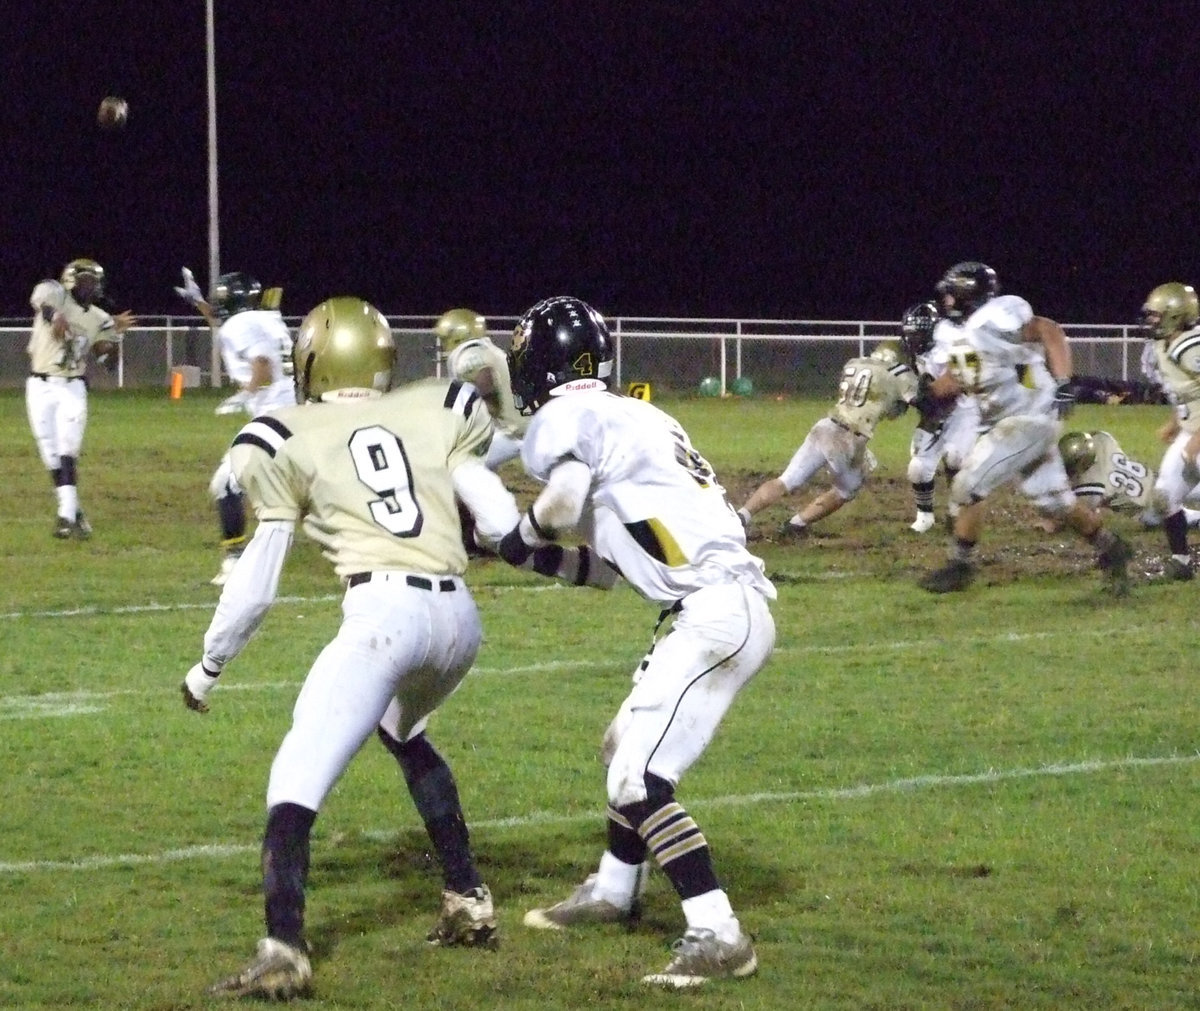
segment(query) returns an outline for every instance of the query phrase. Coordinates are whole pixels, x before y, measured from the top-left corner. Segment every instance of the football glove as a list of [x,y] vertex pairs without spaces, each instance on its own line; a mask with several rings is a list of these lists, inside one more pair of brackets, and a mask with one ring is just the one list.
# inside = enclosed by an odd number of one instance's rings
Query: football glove
[[204,300],[204,296],[194,278],[192,271],[184,266],[181,271],[183,279],[183,285],[174,287],[174,291],[183,299],[193,305]]
[[219,672],[214,673],[207,670],[202,662],[196,664],[188,671],[180,688],[183,701],[186,708],[203,714],[209,712],[209,706],[205,700],[207,695],[218,680]]

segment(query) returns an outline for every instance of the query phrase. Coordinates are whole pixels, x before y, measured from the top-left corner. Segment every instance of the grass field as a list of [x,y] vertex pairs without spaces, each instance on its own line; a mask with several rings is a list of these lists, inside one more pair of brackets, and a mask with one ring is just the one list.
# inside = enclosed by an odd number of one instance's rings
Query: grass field
[[[429,949],[422,940],[436,913],[440,882],[395,764],[372,741],[330,797],[315,829],[308,913],[316,976],[312,1008],[390,1008],[1200,1008],[1196,585],[1153,583],[1162,537],[1121,516],[1113,524],[1138,547],[1133,593],[1124,601],[1105,597],[1085,546],[1032,530],[1024,503],[998,495],[980,552],[984,575],[966,594],[930,597],[914,581],[945,558],[941,535],[914,536],[904,470],[911,419],[884,425],[872,446],[881,463],[859,498],[799,544],[776,544],[771,534],[796,503],[759,515],[752,543],[779,587],[777,655],[738,700],[715,742],[678,791],[705,829],[725,888],[758,946],[759,975],[692,993],[646,995],[638,977],[663,966],[683,919],[662,875],[652,878],[641,925],[550,937],[520,925],[525,909],[560,899],[593,869],[602,845],[603,776],[598,743],[648,642],[657,611],[630,593],[561,589],[488,561],[470,571],[487,637],[476,669],[431,724],[431,735],[455,768],[480,863],[497,899],[503,943],[498,953]],[[53,492],[35,454],[19,394],[0,393],[0,752],[5,797],[0,823],[0,1007],[177,1009],[213,1006],[202,989],[246,961],[262,931],[258,857],[267,771],[304,672],[339,623],[339,586],[311,543],[297,543],[274,608],[201,717],[182,708],[176,686],[197,655],[216,598],[217,532],[206,495],[207,479],[240,420],[212,415],[217,396],[189,391],[184,399],[117,393],[93,396],[80,485],[96,534],[89,543],[53,541]],[[826,403],[760,399],[668,402],[739,502],[756,482],[779,471]],[[1162,407],[1079,407],[1073,425],[1114,431],[1131,454],[1156,466]]]

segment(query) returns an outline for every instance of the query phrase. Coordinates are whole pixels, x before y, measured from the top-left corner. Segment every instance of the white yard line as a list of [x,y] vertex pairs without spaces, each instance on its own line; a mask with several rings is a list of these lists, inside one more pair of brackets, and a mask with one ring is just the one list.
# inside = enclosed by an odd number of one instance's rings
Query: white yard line
[[[1005,770],[990,769],[980,773],[952,775],[932,774],[848,787],[789,792],[739,794],[689,800],[689,806],[697,809],[806,801],[838,801],[862,799],[881,794],[908,792],[926,789],[963,787],[1021,779],[1095,774],[1117,770],[1191,764],[1200,761],[1200,754],[1126,758],[1057,763],[1040,767]],[[137,865],[154,865],[246,855],[260,851],[260,841],[251,844],[215,843],[157,852],[100,855],[68,861],[38,860],[0,862],[0,876],[44,872],[76,872]],[[601,821],[604,813],[599,808],[592,812],[571,814],[543,811],[508,817],[482,820],[470,823],[473,830],[519,828],[538,825],[560,825]],[[392,839],[399,829],[378,829],[363,832],[368,838],[382,840]]]

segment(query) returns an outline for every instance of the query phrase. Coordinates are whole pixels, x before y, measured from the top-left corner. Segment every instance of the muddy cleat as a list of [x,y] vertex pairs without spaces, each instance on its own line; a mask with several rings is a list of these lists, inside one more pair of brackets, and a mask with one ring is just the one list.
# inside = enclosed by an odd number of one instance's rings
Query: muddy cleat
[[918,582],[923,589],[933,593],[944,593],[961,591],[967,589],[973,581],[975,573],[974,566],[969,562],[958,560],[952,560],[943,567],[927,574]]
[[82,511],[77,511],[73,526],[73,531],[78,538],[84,540],[88,539],[92,533],[92,527]]
[[222,560],[220,571],[209,581],[211,585],[220,587],[224,585],[232,572],[240,555],[228,554]]
[[1169,557],[1164,566],[1163,578],[1167,581],[1191,581],[1195,574],[1194,566],[1190,560],[1185,563],[1173,557]]
[[286,1000],[304,993],[308,990],[313,975],[308,956],[301,949],[274,938],[268,937],[259,940],[255,961],[239,973],[208,987],[207,994],[233,997],[254,996],[277,1000]]
[[1122,596],[1129,592],[1128,564],[1132,557],[1132,551],[1128,544],[1117,535],[1113,535],[1110,544],[1098,553],[1096,561],[1097,567],[1105,573],[1108,579],[1110,588],[1115,595]]
[[70,539],[74,530],[74,523],[69,519],[59,516],[56,521],[56,526],[52,535],[57,539]]
[[923,533],[928,531],[934,527],[936,522],[934,513],[930,512],[918,511],[915,521],[910,526],[911,530],[918,533]]
[[485,947],[494,950],[500,945],[491,893],[485,884],[464,893],[459,893],[448,890],[443,890],[441,909],[438,920],[426,938],[428,943],[439,946]]
[[682,988],[698,986],[711,979],[748,977],[757,970],[757,960],[751,938],[742,931],[733,943],[721,942],[710,929],[687,929],[683,937],[673,943],[671,960],[662,972],[646,975],[642,980],[644,984]]
[[575,926],[599,923],[611,923],[628,922],[634,918],[633,913],[596,896],[593,891],[597,876],[593,873],[568,898],[548,908],[529,910],[523,920],[525,925],[532,928],[560,930]]
[[784,522],[780,527],[777,536],[780,541],[797,541],[806,539],[809,535],[809,530],[807,525],[803,526],[796,525],[789,520]]

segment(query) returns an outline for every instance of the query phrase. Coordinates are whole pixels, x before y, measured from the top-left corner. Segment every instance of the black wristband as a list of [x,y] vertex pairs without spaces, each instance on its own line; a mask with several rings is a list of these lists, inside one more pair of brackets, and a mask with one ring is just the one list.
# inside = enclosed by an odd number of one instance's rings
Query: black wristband
[[501,539],[497,547],[497,552],[501,558],[513,566],[520,567],[533,553],[534,549],[523,540],[520,533],[520,526],[519,524]]

